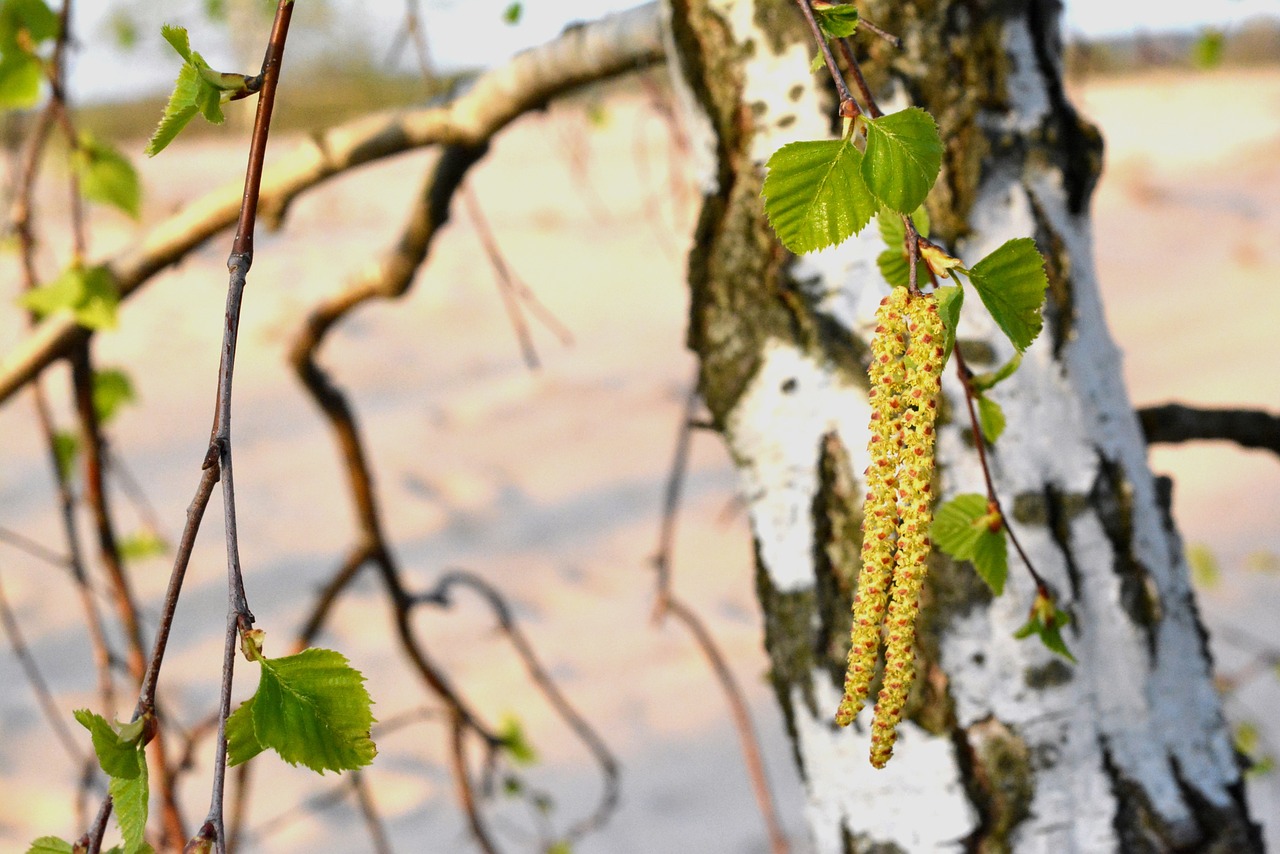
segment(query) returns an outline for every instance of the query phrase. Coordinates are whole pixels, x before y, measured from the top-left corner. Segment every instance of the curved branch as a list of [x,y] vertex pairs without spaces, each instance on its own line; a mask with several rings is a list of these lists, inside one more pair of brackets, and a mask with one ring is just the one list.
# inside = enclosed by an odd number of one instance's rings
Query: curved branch
[[[380,159],[417,148],[439,144],[481,148],[489,138],[524,113],[544,106],[551,100],[574,87],[608,78],[660,60],[664,56],[657,7],[653,3],[568,30],[551,42],[517,55],[507,64],[480,76],[467,91],[446,105],[369,116],[322,132],[284,157],[262,177],[261,204],[264,211],[279,214],[295,197],[339,174]],[[158,272],[174,264],[207,239],[235,222],[239,214],[243,188],[237,184],[213,191],[157,225],[131,249],[108,263],[124,300]],[[50,317],[0,361],[0,404],[90,333],[65,315]]]
[[1177,443],[1199,440],[1221,440],[1230,441],[1244,448],[1264,449],[1280,456],[1280,416],[1261,410],[1249,410],[1193,407],[1175,403],[1141,408],[1138,414],[1147,443]]

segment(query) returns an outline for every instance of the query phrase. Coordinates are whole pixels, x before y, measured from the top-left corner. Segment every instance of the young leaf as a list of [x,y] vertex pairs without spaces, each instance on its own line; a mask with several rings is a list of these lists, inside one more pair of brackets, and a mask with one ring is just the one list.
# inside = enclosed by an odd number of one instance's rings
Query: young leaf
[[96,755],[100,766],[105,773],[114,778],[133,779],[139,776],[145,763],[136,740],[125,740],[103,717],[85,709],[80,709],[73,712],[75,719],[89,730]]
[[527,739],[519,719],[509,714],[504,717],[498,733],[503,742],[503,746],[516,764],[523,765],[529,765],[537,762],[537,753]]
[[1044,261],[1031,238],[1018,238],[1005,243],[965,272],[995,321],[1021,353],[1036,338],[1042,327],[1041,309],[1048,283],[1044,268]]
[[105,369],[94,372],[93,380],[93,401],[99,422],[105,424],[111,421],[122,406],[136,401],[136,395],[131,381],[128,375],[119,369]]
[[165,554],[168,550],[168,545],[165,540],[150,531],[144,531],[122,538],[118,544],[118,550],[122,558],[128,561],[135,561]]
[[934,293],[937,308],[945,329],[944,361],[949,358],[954,347],[956,332],[963,300],[963,289],[955,286],[938,288]]
[[988,443],[994,444],[1005,429],[1006,423],[1002,408],[996,402],[985,396],[979,395],[977,399],[978,407],[978,416],[982,434]]
[[861,164],[862,177],[873,195],[887,208],[905,214],[912,212],[924,202],[940,171],[942,148],[936,125],[930,115],[922,109],[913,107],[866,122],[867,136],[866,152]]
[[859,18],[858,11],[855,5],[851,3],[833,3],[826,0],[813,0],[812,7],[817,21],[822,31],[827,38],[845,38],[853,35],[856,31]]
[[[876,217],[879,232],[887,247],[877,258],[877,264],[887,283],[894,287],[907,287],[909,283],[908,258],[905,245],[906,231],[901,214],[882,208]],[[922,236],[927,236],[929,229],[929,217],[924,207],[920,207],[911,215],[917,230]],[[928,280],[927,270],[923,259],[918,259],[917,264],[917,282],[922,283]]]
[[1028,621],[1014,633],[1014,637],[1022,639],[1035,634],[1040,638],[1045,647],[1076,664],[1076,660],[1065,643],[1060,628],[1070,622],[1070,615],[1059,609],[1051,599],[1039,593],[1033,603]]
[[[258,692],[228,720],[229,762],[237,765],[269,746],[291,765],[302,764],[318,772],[357,769],[371,763],[377,750],[369,735],[372,722],[371,700],[363,685],[364,678],[336,651],[312,648],[295,655],[274,659],[258,656],[261,671]],[[251,646],[254,653],[261,647]]]
[[86,267],[72,266],[54,281],[26,292],[19,297],[18,304],[30,310],[41,318],[58,311],[70,311],[80,325],[90,329],[113,328],[116,324],[116,310],[118,303],[118,295],[113,277],[105,266]]
[[1023,357],[1021,352],[1015,352],[1011,359],[994,372],[980,374],[972,377],[971,383],[975,389],[980,392],[988,390],[1014,374],[1020,365]]
[[144,839],[149,807],[149,793],[147,765],[145,759],[139,763],[140,773],[133,778],[111,777],[108,789],[113,801],[114,810],[124,841],[124,854],[141,854],[152,850]]
[[72,844],[56,837],[46,836],[34,840],[25,854],[72,854],[73,850]]
[[762,192],[768,217],[782,243],[792,252],[802,254],[840,243],[863,228],[877,208],[859,172],[862,156],[849,139],[837,140],[796,142],[782,147],[771,156]]
[[997,596],[1002,594],[1008,571],[1007,546],[1002,518],[989,505],[986,497],[979,494],[963,494],[951,500],[938,509],[930,533],[935,546],[958,560],[966,560],[973,563],[975,570]]
[[165,148],[181,131],[199,111],[196,101],[199,87],[199,74],[192,65],[184,65],[181,69],[174,88],[167,103],[160,122],[144,150],[148,157],[153,157]]
[[0,6],[0,52],[7,54],[18,52],[29,52],[30,48],[57,36],[59,29],[58,15],[42,0],[5,0]]
[[39,101],[41,83],[44,77],[42,64],[38,58],[23,52],[5,54],[0,61],[0,110],[15,109],[24,109],[32,107]]
[[512,25],[519,23],[523,10],[522,3],[518,2],[512,2],[504,9],[503,18],[507,24]]
[[75,465],[79,450],[79,441],[75,433],[67,431],[59,431],[53,435],[53,449],[57,462],[59,474],[63,481],[70,481],[74,473]]
[[135,220],[140,216],[141,187],[137,173],[129,160],[113,147],[94,138],[91,134],[83,133],[80,138],[78,147],[72,156],[72,167],[79,180],[80,193],[87,199],[114,206]]

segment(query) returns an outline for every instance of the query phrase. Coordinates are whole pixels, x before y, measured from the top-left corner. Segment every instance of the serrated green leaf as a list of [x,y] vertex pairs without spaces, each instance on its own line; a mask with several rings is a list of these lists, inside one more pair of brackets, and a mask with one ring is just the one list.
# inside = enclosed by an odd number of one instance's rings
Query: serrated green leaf
[[1046,648],[1064,657],[1073,663],[1078,663],[1076,659],[1067,646],[1061,634],[1060,628],[1067,623],[1066,615],[1062,614],[1063,620],[1044,625],[1039,633],[1042,642]]
[[16,52],[5,55],[0,61],[0,109],[26,109],[34,106],[39,100],[44,73],[42,63],[37,57],[21,52]]
[[136,394],[129,376],[124,371],[112,368],[95,371],[93,379],[93,401],[99,422],[103,424],[109,423],[123,406],[136,401]]
[[768,217],[782,243],[792,252],[802,254],[840,243],[863,228],[877,208],[860,175],[861,154],[849,139],[793,142],[776,151],[770,159],[762,192]]
[[866,120],[867,137],[866,152],[861,164],[862,177],[869,190],[885,207],[903,214],[911,213],[924,202],[940,171],[942,148],[936,125],[928,113],[916,106],[878,118]]
[[999,514],[991,509],[985,496],[973,493],[957,496],[938,509],[931,527],[930,536],[935,546],[958,560],[972,562],[977,573],[989,586],[997,597],[1002,594],[1008,571],[1006,535]]
[[153,157],[170,144],[173,140],[199,111],[197,101],[200,85],[198,72],[191,64],[185,64],[181,69],[161,120],[146,147],[145,152],[148,157]]
[[817,21],[822,31],[827,38],[847,38],[856,32],[859,19],[858,10],[853,4],[831,3],[824,0],[814,0],[812,7]]
[[60,431],[54,434],[52,443],[60,477],[62,481],[66,482],[71,480],[75,470],[75,466],[79,450],[79,441],[77,436],[69,431]]
[[237,748],[234,761],[241,762],[268,746],[292,765],[302,764],[318,772],[355,769],[368,765],[377,753],[369,734],[373,718],[370,710],[371,700],[363,685],[364,678],[340,653],[322,649],[308,649],[298,654],[276,659],[260,657],[261,672],[258,690],[234,715],[248,716],[252,722],[252,738],[247,737],[242,719],[236,725]]
[[253,723],[253,709],[257,695],[243,702],[228,718],[226,732],[228,743],[228,765],[233,767],[251,759],[266,749],[258,740]]
[[140,773],[134,778],[111,777],[108,789],[113,801],[114,812],[124,840],[124,854],[143,854],[152,851],[144,838],[148,816],[149,802],[148,769],[144,760],[140,764]]
[[518,24],[522,16],[523,8],[522,3],[518,2],[512,2],[506,8],[503,13],[503,19],[507,24],[512,25]]
[[1043,259],[1031,238],[1018,238],[1005,243],[965,272],[995,321],[1005,333],[1018,351],[1024,351],[1038,335],[1042,327],[1041,311],[1048,283]]
[[523,727],[518,718],[509,714],[504,716],[498,734],[503,743],[503,747],[514,762],[520,765],[529,765],[537,762],[537,753],[527,739]]
[[820,51],[812,58],[810,65],[810,73],[815,74],[824,69],[825,69],[825,57]]
[[[42,0],[5,0],[0,6],[0,51],[7,54],[27,50],[57,36],[59,29],[58,15]],[[25,32],[25,39],[21,34]]]
[[983,395],[979,395],[977,399],[979,422],[983,436],[988,443],[994,444],[1003,432],[1006,426],[1006,420],[1002,409],[998,403]]
[[59,838],[51,836],[46,836],[34,840],[25,854],[72,854],[73,850],[72,844]]
[[995,596],[1002,596],[1008,573],[1007,540],[1003,529],[994,533],[986,526],[975,543],[971,561],[977,573],[988,585]]
[[971,493],[957,496],[939,507],[935,514],[930,533],[930,538],[936,547],[959,560],[971,560],[983,531],[973,523],[988,514],[988,500],[981,494]]
[[144,772],[145,761],[135,740],[126,742],[105,718],[87,709],[80,709],[73,712],[75,719],[90,732],[94,750],[103,771],[113,778],[134,779]]
[[132,164],[115,148],[86,133],[81,135],[79,145],[72,158],[72,167],[78,177],[81,194],[87,199],[111,205],[136,220],[140,217],[141,187],[138,175]]
[[972,387],[979,391],[987,391],[1014,374],[1021,364],[1023,356],[1021,352],[1015,352],[1011,359],[995,371],[976,375],[971,380]]
[[937,288],[934,294],[939,315],[943,322],[945,331],[944,362],[949,358],[954,347],[959,318],[963,302],[964,293],[962,288],[955,286]]
[[173,48],[186,63],[196,65],[196,55],[191,52],[188,32],[185,28],[171,25],[163,24],[161,30],[162,36]]
[[169,550],[166,541],[151,531],[143,531],[121,539],[118,544],[119,555],[126,560],[135,561],[165,554]]

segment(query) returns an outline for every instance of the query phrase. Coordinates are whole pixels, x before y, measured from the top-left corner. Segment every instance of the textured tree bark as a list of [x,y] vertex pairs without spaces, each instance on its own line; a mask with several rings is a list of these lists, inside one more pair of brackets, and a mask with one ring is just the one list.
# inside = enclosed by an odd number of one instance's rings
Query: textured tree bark
[[[808,70],[813,48],[793,0],[666,0],[670,51],[701,138],[706,198],[690,260],[691,308],[689,343],[701,360],[701,391],[737,463],[751,511],[773,684],[784,709],[808,791],[808,812],[818,851],[1262,851],[1262,841],[1244,806],[1241,775],[1220,709],[1177,531],[1159,502],[1138,423],[1121,380],[1118,353],[1105,327],[1092,264],[1088,202],[1101,162],[1101,140],[1066,101],[1061,85],[1056,0],[870,0],[858,4],[867,18],[905,38],[903,51],[859,36],[873,86],[887,110],[918,104],[937,117],[946,147],[943,174],[929,201],[934,236],[970,264],[1012,236],[1034,236],[1048,263],[1050,290],[1043,332],[1015,377],[994,392],[1010,422],[994,453],[994,477],[1018,535],[1075,620],[1064,635],[1080,662],[1074,666],[1012,633],[1026,618],[1034,586],[1016,564],[1004,597],[994,600],[970,568],[934,555],[918,647],[918,677],[895,756],[883,772],[867,763],[869,710],[847,731],[831,724],[841,691],[852,585],[860,548],[861,485],[868,420],[863,366],[874,307],[887,290],[874,264],[882,245],[873,227],[838,249],[797,260],[780,249],[761,212],[762,163],[782,143],[831,136],[834,107],[829,85]],[[983,489],[958,382],[947,375],[939,442],[940,498]],[[976,299],[968,300],[959,343],[976,370],[997,366],[1013,354]]]

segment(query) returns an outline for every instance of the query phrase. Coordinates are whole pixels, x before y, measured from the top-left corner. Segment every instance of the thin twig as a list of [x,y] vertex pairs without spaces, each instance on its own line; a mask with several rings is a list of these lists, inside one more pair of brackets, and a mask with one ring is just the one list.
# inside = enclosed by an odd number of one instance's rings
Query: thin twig
[[1244,448],[1268,450],[1280,456],[1280,415],[1260,410],[1196,407],[1174,403],[1138,409],[1138,414],[1146,440],[1149,444],[1209,440],[1230,441]]
[[657,623],[669,614],[682,623],[689,631],[717,677],[730,709],[754,795],[768,834],[772,854],[787,854],[789,844],[780,822],[756,732],[744,694],[716,641],[699,616],[675,595],[672,582],[672,566],[676,525],[684,482],[686,478],[694,418],[700,399],[694,382],[685,403],[665,493],[658,549],[652,561],[657,574],[654,619]]
[[416,602],[451,605],[450,588],[459,585],[468,587],[477,592],[486,600],[498,621],[499,626],[521,659],[531,680],[573,732],[586,746],[600,766],[604,779],[604,790],[599,804],[592,814],[571,826],[564,834],[564,841],[572,842],[603,826],[617,805],[619,793],[619,769],[618,762],[599,734],[569,702],[538,658],[531,644],[517,624],[509,606],[499,591],[482,578],[467,570],[453,569],[441,576],[433,589],[416,597]]

